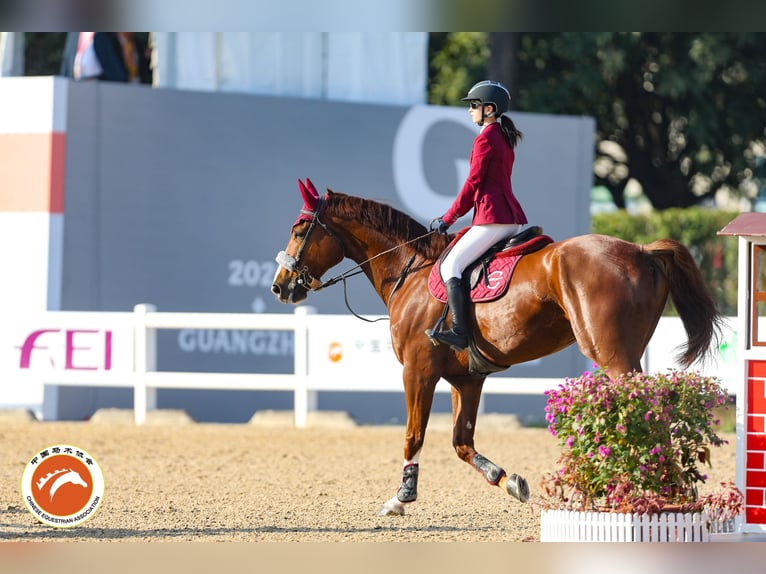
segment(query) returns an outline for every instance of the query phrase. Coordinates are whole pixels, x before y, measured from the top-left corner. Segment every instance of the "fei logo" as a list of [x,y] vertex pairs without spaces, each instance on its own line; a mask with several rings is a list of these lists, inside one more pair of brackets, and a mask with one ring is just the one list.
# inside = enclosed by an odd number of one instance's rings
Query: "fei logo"
[[81,329],[41,329],[32,332],[25,339],[22,345],[17,347],[19,351],[19,369],[29,369],[34,366],[33,355],[42,357],[40,364],[49,363],[51,367],[68,370],[112,370],[112,341],[113,335],[111,330]]
[[25,468],[21,481],[21,493],[25,504],[34,517],[44,524],[55,527],[74,527],[93,516],[100,505],[104,495],[104,478],[100,467],[93,457],[80,448],[69,445],[55,445],[42,450],[31,459]]

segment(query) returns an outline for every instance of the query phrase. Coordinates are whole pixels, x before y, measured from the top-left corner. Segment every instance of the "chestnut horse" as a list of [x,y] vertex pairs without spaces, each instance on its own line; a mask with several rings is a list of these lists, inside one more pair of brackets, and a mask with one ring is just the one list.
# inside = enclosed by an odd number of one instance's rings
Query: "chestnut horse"
[[[720,332],[721,317],[686,246],[667,238],[642,246],[607,236],[590,234],[551,243],[519,260],[506,295],[495,301],[473,305],[472,328],[476,346],[489,361],[504,368],[552,354],[576,342],[581,353],[613,374],[641,370],[641,358],[670,295],[689,337],[678,360],[685,366],[706,358]],[[484,377],[469,374],[467,351],[456,352],[446,345],[434,346],[423,331],[435,325],[445,306],[430,294],[427,284],[431,269],[451,238],[434,234],[405,214],[379,202],[329,191],[322,199],[310,181],[298,183],[305,202],[285,250],[280,253],[272,290],[280,302],[297,304],[307,298],[308,293],[344,278],[346,274],[324,283],[319,278],[345,258],[353,260],[373,285],[389,312],[392,347],[402,365],[407,414],[402,481],[395,495],[382,506],[380,514],[404,515],[404,506],[417,498],[418,464],[436,385],[441,377],[452,385],[453,445],[459,458],[477,469],[491,485],[496,485],[523,502],[530,496],[526,480],[517,474],[509,474],[474,449],[474,432]]]

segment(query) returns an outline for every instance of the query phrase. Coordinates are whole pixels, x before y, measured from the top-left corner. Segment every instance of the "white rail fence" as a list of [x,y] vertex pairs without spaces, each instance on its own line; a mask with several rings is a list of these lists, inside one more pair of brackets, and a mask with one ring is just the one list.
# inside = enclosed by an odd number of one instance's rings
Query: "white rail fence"
[[[31,369],[25,371],[15,368],[12,373],[7,366],[0,365],[0,375],[5,380],[24,381],[42,381],[47,386],[132,387],[134,398],[134,420],[139,426],[145,422],[148,411],[157,408],[157,389],[251,390],[256,391],[292,391],[294,398],[294,423],[296,427],[305,427],[308,412],[316,409],[318,391],[375,392],[403,392],[401,366],[397,363],[390,348],[379,360],[380,364],[362,363],[332,370],[312,368],[309,358],[312,354],[308,343],[316,344],[329,323],[344,325],[343,319],[359,320],[350,317],[317,315],[311,307],[296,307],[294,314],[185,313],[159,312],[153,305],[144,304],[135,306],[133,313],[111,313],[110,316],[132,316],[133,346],[132,368],[119,368],[85,370],[47,369],[43,372]],[[157,371],[157,331],[163,329],[196,329],[290,331],[294,336],[294,367],[292,373],[226,373]],[[484,383],[484,394],[540,394],[561,384],[563,378],[511,378],[492,376]],[[98,313],[48,312],[47,317],[69,317],[82,321],[90,315],[95,317]],[[16,349],[27,347],[28,353],[40,348],[28,334],[21,347],[18,342],[13,345]],[[440,381],[435,392],[448,393],[450,389],[446,382]],[[65,331],[60,328],[34,331],[33,333]],[[378,332],[388,329],[387,323],[377,323]],[[81,332],[96,332],[91,328]]]

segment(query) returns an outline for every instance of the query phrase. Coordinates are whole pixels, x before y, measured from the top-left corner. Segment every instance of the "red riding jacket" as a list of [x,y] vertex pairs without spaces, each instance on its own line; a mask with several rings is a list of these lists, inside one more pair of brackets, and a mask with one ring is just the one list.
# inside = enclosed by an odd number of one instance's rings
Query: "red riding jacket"
[[460,217],[466,214],[473,207],[474,211],[472,225],[499,223],[527,224],[527,218],[521,206],[512,191],[511,178],[515,152],[506,141],[499,122],[494,122],[487,125],[475,138],[470,158],[470,167],[469,174],[458,196],[443,217],[444,221],[451,225]]

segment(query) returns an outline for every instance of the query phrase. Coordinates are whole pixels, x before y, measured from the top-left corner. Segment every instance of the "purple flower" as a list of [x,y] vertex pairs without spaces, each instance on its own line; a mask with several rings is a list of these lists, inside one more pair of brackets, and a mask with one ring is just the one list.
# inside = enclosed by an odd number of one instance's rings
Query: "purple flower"
[[600,455],[605,458],[609,457],[610,451],[610,446],[600,445],[598,450]]

